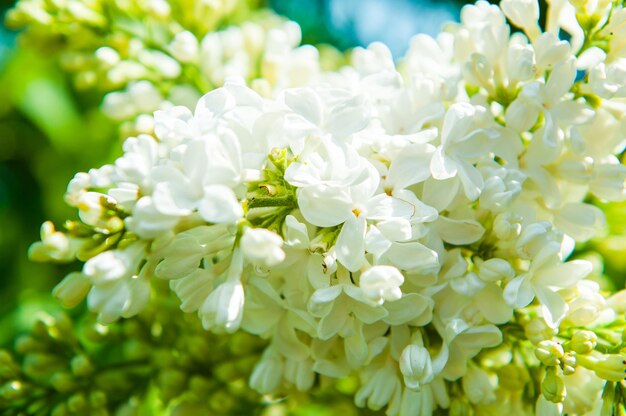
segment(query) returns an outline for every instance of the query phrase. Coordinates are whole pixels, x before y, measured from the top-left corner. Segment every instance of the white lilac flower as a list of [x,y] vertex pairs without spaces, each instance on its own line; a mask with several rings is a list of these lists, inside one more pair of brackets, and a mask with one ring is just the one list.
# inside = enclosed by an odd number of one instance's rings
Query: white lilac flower
[[247,229],[244,233],[240,243],[243,254],[246,259],[252,262],[257,262],[269,267],[275,266],[280,263],[285,259],[285,254],[281,247],[283,242],[280,236],[265,229]]
[[566,315],[568,308],[567,303],[554,289],[559,288],[567,288],[572,286],[591,272],[591,264],[582,260],[573,260],[562,264],[558,255],[548,247],[544,247],[532,261],[528,271],[516,277],[507,284],[504,291],[504,296],[508,303],[517,308],[528,305],[536,296],[542,304],[543,315],[547,323],[555,328]]

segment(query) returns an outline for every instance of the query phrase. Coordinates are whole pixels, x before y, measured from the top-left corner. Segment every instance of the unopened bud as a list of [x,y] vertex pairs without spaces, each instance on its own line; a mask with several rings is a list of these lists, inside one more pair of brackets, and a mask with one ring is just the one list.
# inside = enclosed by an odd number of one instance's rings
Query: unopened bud
[[102,391],[98,390],[95,390],[90,393],[89,399],[89,403],[91,408],[102,408],[106,405],[107,399],[107,398],[106,394]]
[[76,355],[71,361],[70,365],[73,373],[77,376],[84,377],[90,375],[93,371],[93,367],[91,363],[87,357],[83,355]]
[[459,398],[456,398],[451,401],[450,405],[449,416],[468,416],[472,414],[470,405],[466,401]]
[[515,276],[515,272],[509,262],[505,260],[498,258],[493,258],[486,261],[482,261],[477,264],[479,268],[479,276],[482,280],[489,281],[496,281],[513,278]]
[[559,364],[559,359],[563,357],[564,351],[562,346],[559,342],[544,340],[546,341],[541,341],[535,350],[535,354],[538,359],[546,366],[555,366]]
[[87,409],[87,401],[82,393],[78,393],[73,395],[69,398],[67,402],[70,412],[79,414],[84,413]]
[[597,376],[605,380],[618,382],[625,379],[626,373],[626,361],[624,356],[620,354],[607,354],[600,357],[594,367],[595,372]]
[[566,394],[566,390],[565,385],[562,379],[557,375],[555,370],[548,370],[541,384],[541,391],[545,398],[549,401],[555,403],[561,403],[565,398]]
[[519,367],[514,364],[507,364],[498,371],[498,379],[501,386],[506,389],[511,391],[515,391],[520,390],[524,387],[528,380],[527,370]]
[[553,338],[557,332],[554,328],[550,328],[546,323],[544,319],[540,318],[533,318],[524,325],[524,329],[526,337],[533,343],[536,344],[544,340]]
[[104,46],[106,47],[101,47],[96,50],[95,54],[97,59],[108,68],[113,66],[120,62],[120,56],[118,52],[114,49],[110,47]]
[[62,402],[58,404],[51,410],[50,416],[69,416],[70,412],[66,403]]
[[586,330],[582,330],[577,332],[573,335],[571,339],[570,348],[574,351],[579,354],[587,354],[594,350],[597,344],[597,336],[594,332]]
[[17,338],[15,342],[15,351],[20,354],[24,355],[26,354],[43,350],[45,347],[44,343],[38,341],[31,336],[27,335],[24,335]]
[[65,372],[56,372],[50,380],[51,385],[60,393],[67,393],[72,391],[77,388],[77,384],[73,377],[71,373]]
[[566,353],[562,359],[560,361],[561,367],[564,375],[571,375],[575,373],[577,364],[576,358],[575,356],[568,353]]
[[0,379],[6,380],[17,376],[20,370],[19,366],[12,356],[8,351],[4,350],[0,350]]
[[52,295],[58,299],[59,299],[62,305],[67,308],[72,308],[79,304],[85,298],[91,287],[90,281],[81,273],[77,272],[71,272],[52,290]]
[[17,380],[15,380],[6,383],[0,387],[0,400],[8,402],[22,398],[25,392],[25,387],[23,383]]

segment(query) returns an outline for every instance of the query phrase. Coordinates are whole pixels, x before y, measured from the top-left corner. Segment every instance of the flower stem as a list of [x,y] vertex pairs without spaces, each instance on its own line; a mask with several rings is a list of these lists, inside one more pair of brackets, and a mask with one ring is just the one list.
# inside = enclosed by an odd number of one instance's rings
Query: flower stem
[[249,200],[248,206],[250,209],[254,208],[277,207],[290,207],[297,208],[297,203],[296,198],[292,195],[286,195],[288,196],[270,197],[254,197]]

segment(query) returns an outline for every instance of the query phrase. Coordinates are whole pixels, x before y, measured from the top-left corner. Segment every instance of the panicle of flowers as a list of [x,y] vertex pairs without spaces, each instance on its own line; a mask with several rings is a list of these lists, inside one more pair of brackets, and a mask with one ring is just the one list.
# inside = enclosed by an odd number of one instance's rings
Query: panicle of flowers
[[54,50],[62,67],[73,75],[78,89],[94,89],[104,94],[101,107],[106,115],[119,123],[123,137],[143,133],[152,134],[154,128],[153,111],[179,105],[193,108],[202,94],[224,84],[226,78],[236,76],[246,79],[259,92],[269,96],[277,89],[302,85],[319,74],[320,62],[318,50],[311,46],[300,46],[300,28],[250,0],[225,0],[206,2],[186,0],[182,2],[163,0],[121,2],[96,0],[88,2],[72,0],[57,2],[22,0],[7,15],[7,25],[24,30],[20,38],[23,43],[31,44],[49,54]]
[[[69,223],[66,236],[45,225],[41,242],[33,246],[33,257],[63,260],[75,257],[85,262],[81,272],[70,275],[54,289],[64,303],[75,304],[86,296],[88,306],[106,323],[138,314],[150,301],[150,287],[164,278],[185,312],[197,314],[205,329],[218,333],[242,330],[269,341],[249,380],[253,388],[266,395],[288,386],[306,392],[321,378],[360,377],[355,404],[392,415],[431,414],[442,408],[456,414],[501,414],[505,413],[582,414],[598,406],[622,406],[626,351],[623,336],[624,291],[611,296],[594,280],[599,272],[586,259],[569,259],[577,243],[586,242],[603,230],[606,218],[593,201],[624,201],[626,168],[619,159],[626,142],[625,102],[626,78],[620,76],[626,55],[623,5],[602,1],[593,9],[584,2],[560,3],[549,9],[545,33],[538,27],[539,7],[534,0],[504,0],[499,8],[484,1],[463,7],[460,24],[451,24],[436,39],[419,34],[398,66],[385,46],[379,43],[353,51],[350,65],[307,82],[264,97],[235,78],[199,99],[194,112],[180,105],[154,112],[154,134],[128,138],[123,155],[114,164],[77,175],[69,185],[66,200],[79,210],[80,221]],[[571,33],[572,41],[560,40],[559,32]]]

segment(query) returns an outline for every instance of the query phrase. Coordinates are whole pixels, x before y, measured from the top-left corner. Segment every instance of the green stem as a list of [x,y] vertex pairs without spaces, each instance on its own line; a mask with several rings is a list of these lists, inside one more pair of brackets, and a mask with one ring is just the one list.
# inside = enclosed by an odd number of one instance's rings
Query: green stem
[[278,207],[288,207],[297,208],[297,202],[295,196],[291,195],[286,196],[272,197],[255,197],[249,200],[248,206],[250,209],[255,208]]

